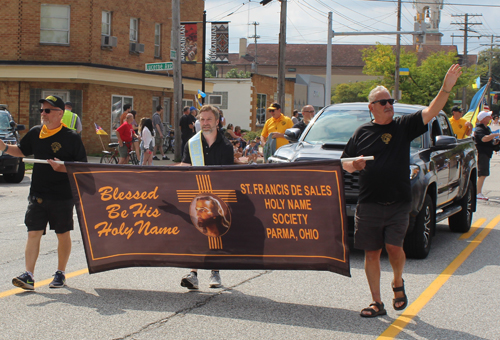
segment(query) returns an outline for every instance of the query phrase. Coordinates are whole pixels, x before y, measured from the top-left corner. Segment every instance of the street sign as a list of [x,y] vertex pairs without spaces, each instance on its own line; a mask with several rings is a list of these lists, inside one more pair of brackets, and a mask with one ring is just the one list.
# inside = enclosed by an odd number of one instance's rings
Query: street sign
[[172,60],[176,60],[177,58],[177,51],[175,50],[171,50],[170,53],[170,59]]
[[155,63],[145,64],[145,70],[148,71],[158,71],[169,70],[173,70],[173,63],[171,62],[164,62],[160,63]]
[[456,104],[461,104],[462,102],[462,100],[453,100],[453,103]]

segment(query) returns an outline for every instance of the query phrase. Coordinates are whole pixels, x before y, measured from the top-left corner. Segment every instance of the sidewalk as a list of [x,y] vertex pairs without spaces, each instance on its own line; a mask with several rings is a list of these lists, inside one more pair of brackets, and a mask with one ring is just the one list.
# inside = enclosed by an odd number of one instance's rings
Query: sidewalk
[[[180,164],[171,160],[174,158],[174,154],[170,153],[166,155],[171,159],[169,160],[161,160],[161,153],[157,155],[160,160],[154,160],[153,163],[154,166],[167,166]],[[101,157],[87,156],[88,162],[91,163],[100,163],[100,161]]]

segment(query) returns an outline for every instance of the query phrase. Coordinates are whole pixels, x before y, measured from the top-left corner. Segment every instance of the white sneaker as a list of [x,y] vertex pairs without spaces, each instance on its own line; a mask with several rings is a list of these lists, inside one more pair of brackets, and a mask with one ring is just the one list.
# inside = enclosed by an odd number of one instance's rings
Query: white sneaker
[[212,288],[217,288],[221,286],[221,279],[219,271],[215,271],[213,270],[212,269],[211,274],[209,281],[209,287]]
[[481,193],[480,193],[478,194],[477,195],[477,199],[482,200],[488,201],[489,199],[489,198],[485,196]]
[[198,289],[198,281],[197,274],[194,272],[190,272],[190,273],[182,278],[181,282],[181,286],[190,289]]

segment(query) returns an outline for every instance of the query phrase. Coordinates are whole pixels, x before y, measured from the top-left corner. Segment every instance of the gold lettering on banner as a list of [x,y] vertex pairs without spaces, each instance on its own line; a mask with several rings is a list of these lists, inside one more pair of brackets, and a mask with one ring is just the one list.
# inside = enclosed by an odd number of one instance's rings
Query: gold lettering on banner
[[266,230],[267,238],[288,239],[293,239],[298,240],[297,236],[295,236],[293,229],[289,228],[266,228]]
[[125,223],[123,222],[120,226],[119,228],[115,227],[112,227],[112,223],[109,223],[105,221],[106,222],[102,222],[95,225],[94,229],[102,229],[98,231],[98,235],[99,237],[104,236],[125,236],[128,240],[134,233],[134,229],[129,227],[125,227]]
[[158,199],[159,196],[157,194],[158,187],[154,187],[156,188],[150,192],[145,191],[143,192],[136,191],[134,194],[130,191],[126,192],[120,192],[118,188],[114,188],[110,186],[102,187],[98,190],[101,196],[101,201],[108,201],[113,199],[116,200],[139,200],[154,199]]

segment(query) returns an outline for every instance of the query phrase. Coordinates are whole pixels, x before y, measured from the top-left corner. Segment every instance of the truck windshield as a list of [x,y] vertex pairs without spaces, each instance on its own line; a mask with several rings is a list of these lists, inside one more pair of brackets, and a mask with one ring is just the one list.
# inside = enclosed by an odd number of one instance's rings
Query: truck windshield
[[9,115],[3,112],[0,112],[0,130],[7,130],[11,128],[10,123],[10,119]]
[[[335,109],[322,112],[309,131],[303,140],[311,144],[316,144],[339,143],[346,144],[357,128],[361,125],[370,122],[372,118],[368,109]],[[422,146],[422,140],[420,136],[411,142],[411,148],[418,148]],[[395,112],[394,117],[400,116],[406,114],[406,113]]]

